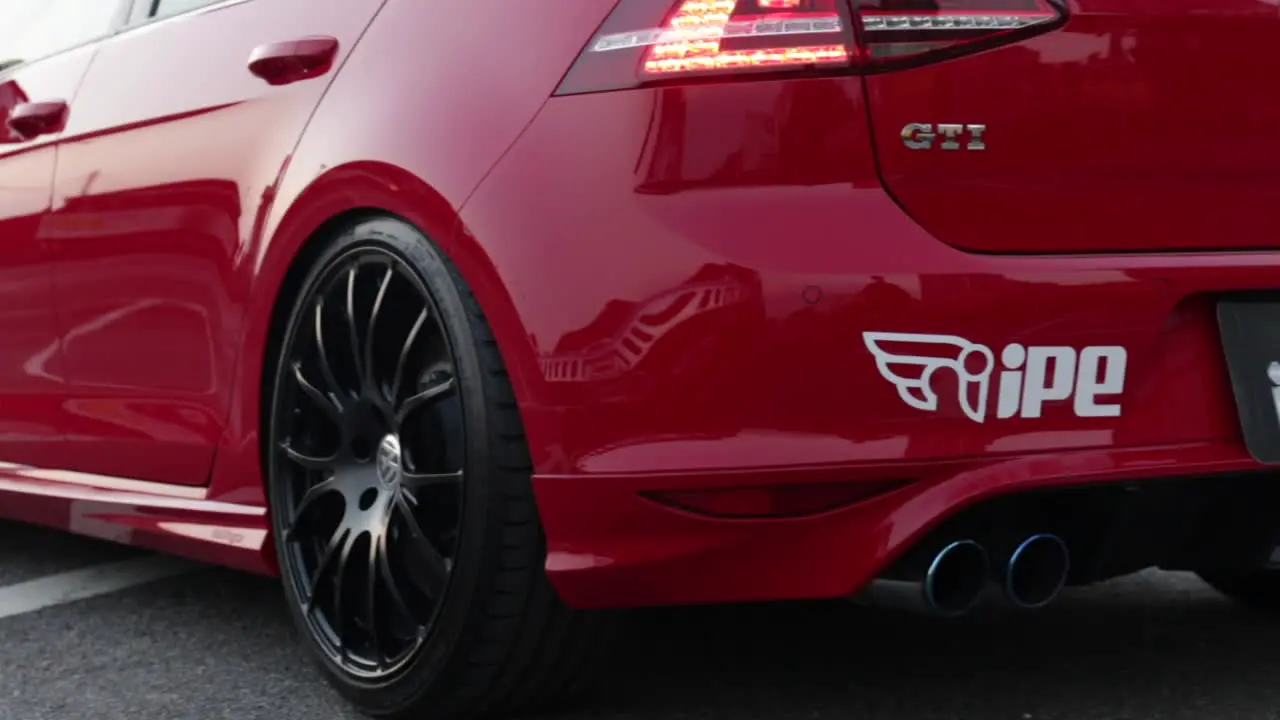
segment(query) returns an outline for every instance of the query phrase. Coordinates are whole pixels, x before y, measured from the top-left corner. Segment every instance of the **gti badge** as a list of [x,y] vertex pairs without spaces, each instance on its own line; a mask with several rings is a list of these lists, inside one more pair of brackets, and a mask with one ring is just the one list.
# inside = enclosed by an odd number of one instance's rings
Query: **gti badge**
[[[983,138],[988,126],[981,124],[940,124],[936,126],[928,123],[909,123],[902,129],[901,136],[905,146],[912,150],[932,150],[940,136],[942,140],[936,144],[942,150],[956,151],[963,148],[972,151],[979,151],[987,149]],[[962,145],[961,139],[966,140]]]
[[[1128,352],[1121,346],[1090,346],[1078,350],[1063,346],[1026,346],[1013,342],[1001,350],[995,417],[1000,418],[1040,418],[1046,403],[1071,400],[1073,413],[1079,417],[1117,417],[1122,413],[1118,398],[1124,388]],[[912,333],[866,332],[863,340],[874,357],[881,376],[896,386],[900,398],[909,406],[924,411],[937,411],[940,400],[933,386],[936,370],[947,369],[958,377],[959,404],[966,417],[981,424],[987,418],[990,378],[997,365],[992,349],[957,336]],[[1107,396],[1115,396],[1115,402],[1100,402]]]

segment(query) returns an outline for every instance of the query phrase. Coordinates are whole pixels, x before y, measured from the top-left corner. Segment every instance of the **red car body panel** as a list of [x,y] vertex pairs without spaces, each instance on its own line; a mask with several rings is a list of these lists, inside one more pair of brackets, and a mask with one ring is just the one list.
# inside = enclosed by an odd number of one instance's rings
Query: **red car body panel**
[[[464,209],[464,222],[490,252],[512,254],[503,281],[518,301],[528,342],[519,352],[536,353],[544,375],[519,387],[539,471],[538,491],[550,542],[549,569],[565,596],[578,603],[674,602],[845,595],[946,514],[990,495],[1046,483],[1239,469],[1252,463],[1242,445],[1209,292],[1265,287],[1278,269],[1274,255],[987,257],[961,252],[930,236],[899,208],[878,185],[858,79],[709,86],[555,98]],[[948,332],[997,346],[1013,337],[1028,345],[1123,345],[1131,357],[1122,418],[1077,419],[1068,404],[1046,408],[1043,417],[972,423],[955,407],[932,415],[906,406],[878,371],[861,335],[864,331]],[[638,492],[880,480],[911,480],[909,487],[847,509],[796,520],[719,520],[675,512],[638,496]],[[794,126],[771,114],[758,123],[753,109],[790,107]],[[691,143],[689,135],[710,126],[718,133]],[[630,144],[630,155],[602,150]]]
[[[1274,169],[1280,165],[1280,149],[1270,140],[1280,116],[1280,103],[1263,91],[1280,50],[1272,40],[1280,30],[1280,15],[1273,4],[1252,0],[1079,0],[1071,4],[1071,19],[1063,29],[967,58],[866,78],[877,150],[887,187],[923,227],[948,244],[974,251],[1004,253],[1156,251],[1277,248],[1280,238],[1262,216],[1280,188]],[[938,122],[985,122],[989,142],[1018,152],[911,152],[897,135],[908,122]]]
[[[882,74],[712,82],[556,97],[557,87],[616,1],[394,0],[237,0],[152,24],[0,75],[0,96],[73,97],[66,131],[50,138],[0,146],[0,187],[0,227],[5,333],[15,338],[0,355],[0,513],[261,572],[274,572],[265,511],[260,426],[277,322],[317,235],[335,221],[377,209],[405,217],[435,239],[476,293],[510,371],[530,442],[551,580],[569,604],[586,607],[850,595],[938,523],[981,499],[1040,487],[1260,469],[1244,445],[1213,312],[1216,295],[1274,286],[1280,259],[1265,211],[1279,157],[1261,140],[1280,110],[1230,38],[1263,38],[1280,16],[1261,3],[1074,0],[1065,28],[986,52]],[[1124,347],[1129,364],[1120,417],[1079,417],[1068,403],[1048,403],[1040,416],[971,421],[962,410],[953,378],[939,378],[942,405],[932,414],[909,406],[879,371],[864,332],[945,333],[987,346]],[[726,491],[732,498],[816,487],[867,488],[862,500],[800,517],[713,517],[661,501],[680,491]],[[315,36],[336,37],[340,50],[327,74],[277,88],[245,68],[255,47]],[[985,123],[986,152],[910,152],[898,136],[906,123]],[[1187,94],[1189,63],[1219,65],[1215,108]],[[153,72],[154,57],[188,61],[182,72]],[[43,374],[27,362],[51,346]]]
[[[64,385],[64,372],[58,350],[59,332],[51,285],[52,279],[49,255],[38,239],[41,223],[49,208],[49,186],[54,176],[56,160],[55,142],[48,136],[23,141],[4,125],[0,135],[0,265],[0,317],[6,338],[0,350],[0,403],[5,409],[0,418],[0,457],[13,462],[52,468],[66,456],[65,430],[61,421]],[[16,68],[0,81],[0,120],[7,122],[14,108],[35,99],[65,100],[73,97],[92,59],[92,48],[78,48],[29,66]]]
[[[63,325],[63,354],[68,382],[66,430],[74,471],[194,485],[207,484],[216,446],[226,427],[247,304],[246,290],[254,259],[248,252],[271,206],[273,190],[310,116],[334,75],[282,87],[272,87],[245,70],[246,59],[261,45],[318,35],[338,39],[340,66],[383,0],[319,3],[306,13],[290,3],[245,1],[221,4],[126,31],[101,43],[76,101],[60,147],[53,211],[42,237],[53,256],[56,300]],[[182,58],[183,70],[139,82],[158,58]]]

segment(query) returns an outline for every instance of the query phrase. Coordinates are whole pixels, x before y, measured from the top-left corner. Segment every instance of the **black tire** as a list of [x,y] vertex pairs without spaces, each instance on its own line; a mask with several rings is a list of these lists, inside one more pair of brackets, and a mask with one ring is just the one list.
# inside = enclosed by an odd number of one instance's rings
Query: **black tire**
[[1231,599],[1251,609],[1270,612],[1280,611],[1280,569],[1256,569],[1245,571],[1202,571],[1198,573],[1199,577],[1216,590]]
[[[435,718],[534,711],[564,701],[594,667],[606,629],[603,614],[571,611],[557,597],[544,575],[545,543],[531,486],[531,463],[514,395],[494,339],[476,300],[450,261],[418,230],[397,218],[377,217],[352,223],[327,241],[310,267],[285,324],[264,432],[273,530],[288,602],[297,626],[330,684],[366,713],[378,717]],[[345,339],[335,329],[331,297],[345,297],[349,332]],[[393,368],[380,348],[397,332],[406,338]],[[406,319],[425,314],[439,319],[439,342],[428,342],[424,323]],[[379,471],[376,457],[391,458],[394,444],[395,470]],[[362,335],[356,320],[370,306],[369,330]],[[329,388],[352,404],[321,402]],[[335,359],[346,341],[351,364]],[[422,292],[422,313],[409,299]],[[369,300],[369,278],[373,276],[378,292]],[[401,380],[415,378],[417,387],[400,388]],[[328,437],[335,450],[318,450]],[[324,436],[326,420],[337,432]],[[307,369],[308,358],[322,369]]]

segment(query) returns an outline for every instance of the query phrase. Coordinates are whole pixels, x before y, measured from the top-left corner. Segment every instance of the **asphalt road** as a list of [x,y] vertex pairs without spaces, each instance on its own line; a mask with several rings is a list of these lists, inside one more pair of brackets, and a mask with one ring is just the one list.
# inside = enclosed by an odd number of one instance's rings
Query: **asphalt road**
[[[1030,617],[994,611],[955,624],[832,603],[646,611],[635,615],[595,697],[566,717],[629,720],[814,720],[1117,720],[1280,718],[1280,623],[1242,611],[1189,576],[1153,573],[1069,593],[1055,605]],[[359,718],[332,694],[299,651],[278,588],[271,580],[214,568],[198,568],[194,572],[91,598],[0,618],[0,720],[299,719]],[[133,550],[18,525],[0,523],[0,592],[16,583],[141,555]]]

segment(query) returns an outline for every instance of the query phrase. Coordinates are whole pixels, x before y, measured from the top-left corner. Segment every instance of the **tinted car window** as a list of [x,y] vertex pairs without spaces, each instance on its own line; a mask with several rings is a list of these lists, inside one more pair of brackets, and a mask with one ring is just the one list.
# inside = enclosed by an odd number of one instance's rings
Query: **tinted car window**
[[120,6],[116,0],[4,0],[4,21],[0,25],[0,73],[5,68],[58,53],[102,37],[110,32]]
[[212,4],[219,0],[157,0],[152,13],[152,17],[161,17],[175,15],[195,9],[199,7]]

